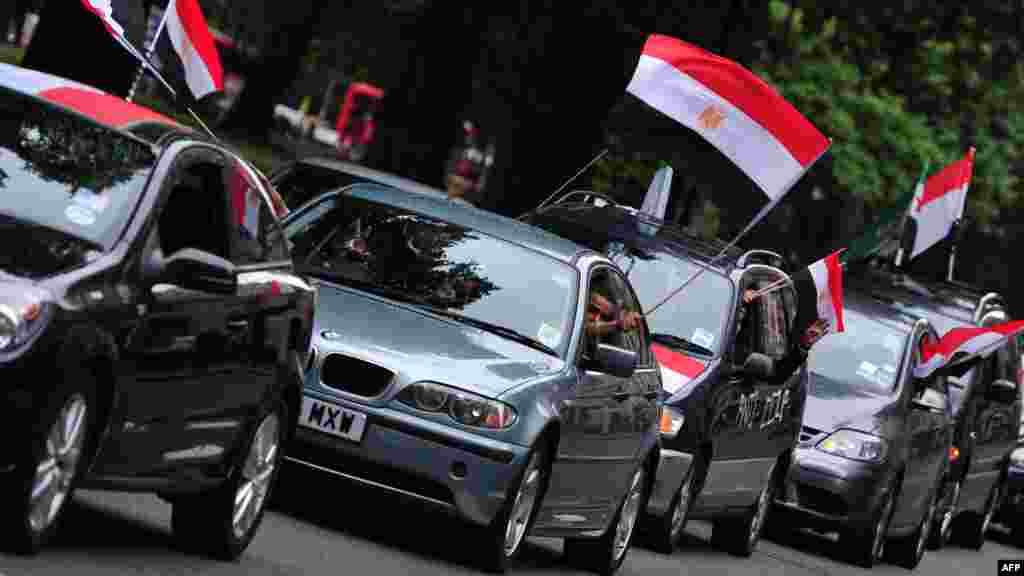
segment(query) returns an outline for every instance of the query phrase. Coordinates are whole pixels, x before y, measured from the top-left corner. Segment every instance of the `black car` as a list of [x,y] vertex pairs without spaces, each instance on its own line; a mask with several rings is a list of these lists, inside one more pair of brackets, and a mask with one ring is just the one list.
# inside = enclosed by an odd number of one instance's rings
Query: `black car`
[[[949,381],[955,427],[950,469],[944,486],[939,516],[930,544],[935,549],[947,543],[952,537],[971,548],[981,549],[986,533],[1005,491],[1005,480],[1009,458],[1017,443],[1021,413],[1020,386],[1021,359],[1018,341],[1012,338],[1006,345],[966,374],[951,377]],[[895,301],[895,305],[913,315],[927,318],[940,333],[959,326],[988,326],[1009,320],[1006,304],[1000,294],[982,292],[971,286],[956,282],[927,281],[880,269],[864,268],[851,275],[851,282],[871,286],[873,290]]]
[[[0,399],[0,423],[5,441],[0,447],[0,543],[19,552],[35,553],[53,532],[65,504],[77,487],[155,493],[173,503],[172,523],[175,536],[186,546],[227,560],[241,555],[257,530],[282,457],[282,446],[293,430],[300,396],[302,363],[309,347],[314,295],[308,284],[294,274],[281,230],[259,178],[241,158],[152,112],[74,82],[11,66],[0,66],[0,363],[7,378]],[[159,134],[159,140],[141,138],[139,133]]]
[[763,286],[785,277],[780,256],[765,251],[729,251],[719,260],[714,260],[725,244],[704,239],[587,191],[522,217],[528,223],[608,254],[625,271],[646,312],[703,267],[707,271],[682,292],[648,317],[654,348],[661,367],[664,387],[661,464],[643,527],[656,547],[668,553],[674,548],[689,517],[713,520],[713,542],[740,556],[749,556],[755,547],[775,491],[780,484],[801,424],[803,357],[791,354],[791,330],[796,312],[795,291],[789,286],[754,301],[744,316],[741,295],[745,289]]
[[844,333],[830,334],[815,345],[808,358],[809,379],[801,435],[786,477],[785,489],[778,494],[773,519],[778,526],[814,528],[824,532],[838,531],[842,548],[858,563],[869,568],[885,556],[908,568],[915,568],[922,557],[941,496],[942,481],[947,470],[952,439],[952,412],[945,372],[940,371],[925,379],[914,378],[913,369],[920,361],[921,339],[939,337],[927,320],[899,310],[892,300],[847,284],[844,288]]

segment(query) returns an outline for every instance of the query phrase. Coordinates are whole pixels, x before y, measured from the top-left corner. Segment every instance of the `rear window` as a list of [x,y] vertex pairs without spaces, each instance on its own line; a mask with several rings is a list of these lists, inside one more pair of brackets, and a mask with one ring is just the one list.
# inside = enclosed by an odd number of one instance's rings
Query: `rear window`
[[103,247],[111,246],[125,226],[143,191],[156,158],[149,145],[69,113],[16,93],[0,90],[0,215],[58,231]]

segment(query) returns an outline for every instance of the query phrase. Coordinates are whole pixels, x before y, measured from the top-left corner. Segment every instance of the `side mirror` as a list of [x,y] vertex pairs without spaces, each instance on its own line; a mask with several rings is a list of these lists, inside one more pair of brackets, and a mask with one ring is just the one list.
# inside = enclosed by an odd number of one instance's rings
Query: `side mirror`
[[235,267],[231,262],[213,254],[196,249],[186,248],[175,252],[165,259],[162,264],[162,272],[160,276],[162,281],[189,289],[220,294],[234,294],[237,289],[237,273]]
[[990,401],[1003,404],[1012,404],[1018,399],[1018,393],[1016,385],[1012,382],[1004,379],[998,379],[990,382],[986,395],[987,399]]
[[774,377],[775,373],[774,359],[767,355],[755,352],[749,354],[744,362],[741,370],[743,375],[749,376],[756,379],[766,380]]
[[606,344],[599,344],[596,352],[596,356],[590,363],[589,367],[596,371],[623,378],[627,378],[632,376],[635,370],[638,359],[637,354],[632,351]]
[[925,388],[920,395],[914,397],[911,401],[912,408],[929,412],[943,412],[946,408],[943,396],[931,388]]

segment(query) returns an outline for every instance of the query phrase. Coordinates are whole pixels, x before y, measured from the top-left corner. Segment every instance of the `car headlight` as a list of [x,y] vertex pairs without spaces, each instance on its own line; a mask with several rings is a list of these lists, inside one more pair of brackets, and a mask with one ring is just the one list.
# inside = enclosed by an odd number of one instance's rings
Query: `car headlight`
[[843,428],[833,433],[816,445],[817,449],[835,455],[850,459],[868,462],[880,462],[884,460],[887,454],[887,444],[885,440],[877,436]]
[[1010,456],[1010,460],[1011,464],[1017,467],[1024,467],[1024,448],[1020,448],[1013,451]]
[[676,437],[681,429],[685,421],[684,415],[671,407],[663,406],[661,412],[659,429],[662,437],[671,439]]
[[39,333],[51,311],[44,294],[19,287],[16,295],[12,298],[4,298],[0,306],[0,352],[10,351],[23,345]]
[[502,429],[510,427],[516,420],[515,410],[507,404],[447,386],[431,382],[418,382],[405,387],[396,398],[399,402],[425,412],[446,414],[458,423],[468,426],[493,429]]

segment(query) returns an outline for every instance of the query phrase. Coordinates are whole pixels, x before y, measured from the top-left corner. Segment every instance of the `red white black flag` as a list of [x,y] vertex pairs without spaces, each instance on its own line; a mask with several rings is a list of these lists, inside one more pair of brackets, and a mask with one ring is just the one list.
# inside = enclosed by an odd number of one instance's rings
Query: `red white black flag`
[[155,52],[161,64],[161,70],[180,95],[184,95],[184,87],[197,101],[209,94],[224,91],[224,73],[214,38],[197,0],[170,0],[165,13],[164,28],[158,32]]
[[938,341],[926,340],[922,345],[920,363],[913,369],[916,378],[925,378],[944,366],[952,364],[955,359],[959,363],[975,357],[986,357],[1006,344],[1009,339],[1024,331],[1024,321],[1012,321],[989,327],[960,327],[949,330]]
[[815,262],[806,268],[792,275],[792,280],[798,299],[795,329],[797,334],[801,334],[816,320],[822,319],[828,321],[828,331],[838,333],[844,331],[843,306],[843,271],[838,257],[845,249],[841,249]]

